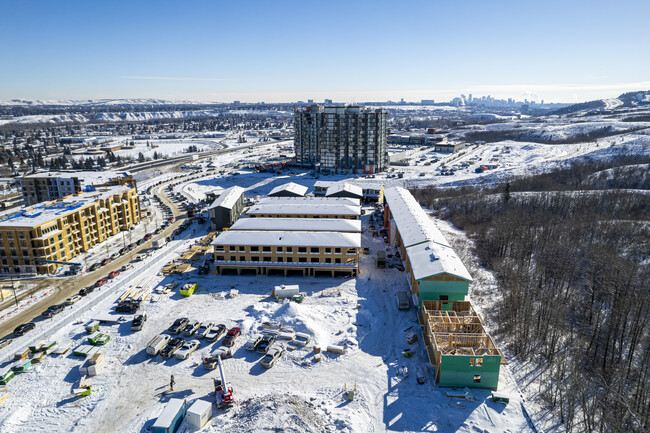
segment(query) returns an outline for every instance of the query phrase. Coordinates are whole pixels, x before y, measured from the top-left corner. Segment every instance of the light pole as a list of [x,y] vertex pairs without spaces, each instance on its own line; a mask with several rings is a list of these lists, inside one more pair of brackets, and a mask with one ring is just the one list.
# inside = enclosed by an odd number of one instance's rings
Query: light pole
[[13,274],[10,274],[11,283],[14,296],[16,304],[17,306],[18,304],[18,302],[15,289],[13,278]]

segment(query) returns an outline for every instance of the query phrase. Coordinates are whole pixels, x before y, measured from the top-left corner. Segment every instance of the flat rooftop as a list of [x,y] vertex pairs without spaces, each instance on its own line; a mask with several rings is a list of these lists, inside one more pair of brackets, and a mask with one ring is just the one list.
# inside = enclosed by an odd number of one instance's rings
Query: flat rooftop
[[132,188],[122,185],[117,186],[101,187],[94,191],[87,192],[60,200],[40,203],[29,207],[24,207],[17,211],[6,212],[0,215],[0,228],[13,227],[33,227],[72,213],[81,208],[112,196],[129,191]]
[[287,204],[310,205],[318,204],[327,205],[337,205],[360,206],[360,199],[341,197],[267,197],[262,199],[257,203],[258,205],[275,204]]
[[80,171],[66,172],[58,171],[56,172],[48,172],[36,173],[24,176],[21,178],[30,179],[64,178],[71,178],[75,177],[81,179],[87,184],[100,184],[108,182],[112,179],[129,176],[130,172],[104,171]]
[[251,215],[267,214],[274,215],[327,215],[360,216],[361,211],[359,206],[355,206],[336,204],[337,205],[327,204],[313,204],[283,203],[275,204],[259,204],[252,206],[246,214]]
[[258,217],[254,218],[241,218],[234,223],[229,230],[246,230],[269,231],[319,231],[346,232],[361,233],[361,220],[351,219],[333,219],[321,218],[317,219],[307,218],[273,218]]
[[267,231],[231,230],[223,231],[212,243],[212,245],[232,245],[255,246],[294,246],[317,247],[328,247],[361,248],[361,233],[325,232],[293,231]]

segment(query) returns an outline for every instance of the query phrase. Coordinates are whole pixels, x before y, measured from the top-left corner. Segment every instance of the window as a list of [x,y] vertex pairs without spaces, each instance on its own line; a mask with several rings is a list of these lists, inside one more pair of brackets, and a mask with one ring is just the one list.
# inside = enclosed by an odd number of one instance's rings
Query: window
[[287,262],[289,263],[293,262],[293,258],[291,257],[287,257]]
[[311,253],[319,253],[319,248],[317,247],[311,247],[310,250]]
[[474,375],[474,383],[480,383],[481,381],[481,375]]
[[22,255],[26,257],[27,256],[29,256],[29,254],[27,250],[22,250]]
[[277,260],[277,262],[281,262],[279,263],[283,262],[283,257],[278,257]]
[[245,246],[239,246],[239,252],[245,252]]
[[307,262],[307,259],[303,257],[301,257],[300,259],[299,257],[299,262],[303,263]]
[[253,257],[252,256],[251,261],[256,262],[257,262],[259,261],[259,257]]
[[340,254],[341,252],[341,248],[335,248],[335,253],[336,253]]
[[299,247],[298,250],[299,253],[305,253],[307,252],[307,248],[305,247]]
[[331,263],[331,258],[326,258],[325,261],[325,263]]
[[278,246],[280,247],[277,247],[277,252],[281,252],[283,251],[283,247],[282,246]]
[[325,248],[325,253],[331,253],[331,248],[327,247],[329,248]]
[[236,256],[230,256],[230,261],[236,261]]
[[239,261],[246,261],[246,260],[245,256],[240,256]]
[[269,246],[264,246],[263,248],[263,252],[271,252],[271,247]]
[[216,260],[221,261],[225,260],[225,257],[223,256],[216,256]]
[[271,257],[266,256],[266,257],[263,258],[263,261],[267,262],[271,262]]
[[339,264],[341,263],[341,259],[340,258],[336,258],[335,261],[335,263]]
[[234,246],[229,246],[229,252],[233,252],[236,251],[236,247]]
[[286,250],[286,252],[290,253],[293,252],[293,247],[287,247]]
[[448,295],[440,295],[439,298],[439,300],[446,301],[448,300]]
[[252,251],[250,252],[259,252],[259,247],[257,246],[251,246],[250,250]]
[[319,258],[311,258],[311,262],[314,263],[319,263]]

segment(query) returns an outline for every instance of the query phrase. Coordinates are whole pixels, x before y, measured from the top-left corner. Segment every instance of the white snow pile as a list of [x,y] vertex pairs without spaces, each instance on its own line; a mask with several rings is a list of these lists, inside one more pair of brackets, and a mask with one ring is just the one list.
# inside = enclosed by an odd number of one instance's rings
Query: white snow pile
[[244,400],[233,412],[228,413],[229,419],[221,416],[217,417],[213,423],[219,426],[220,431],[228,431],[232,433],[247,433],[280,431],[285,433],[298,432],[322,432],[329,431],[332,427],[326,416],[324,410],[320,407],[298,395],[278,393],[280,394],[269,394]]

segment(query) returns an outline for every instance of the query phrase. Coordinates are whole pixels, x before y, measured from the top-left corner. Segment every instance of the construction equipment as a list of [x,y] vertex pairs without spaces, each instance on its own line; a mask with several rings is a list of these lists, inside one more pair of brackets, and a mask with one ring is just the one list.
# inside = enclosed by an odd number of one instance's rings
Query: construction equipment
[[229,407],[233,402],[233,395],[232,387],[227,383],[222,363],[221,357],[217,355],[217,360],[221,379],[214,378],[215,392],[215,403],[217,408],[222,408]]

